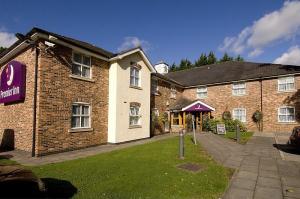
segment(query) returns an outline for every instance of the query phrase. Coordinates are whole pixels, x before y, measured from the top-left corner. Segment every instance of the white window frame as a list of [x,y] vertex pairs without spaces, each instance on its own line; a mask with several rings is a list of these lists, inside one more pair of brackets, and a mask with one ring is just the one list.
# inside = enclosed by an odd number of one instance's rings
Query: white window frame
[[[88,79],[92,79],[92,61],[91,56],[89,56],[85,54],[74,51],[72,51],[72,75],[74,75],[79,77]],[[75,74],[73,71],[73,66],[74,68],[73,64],[81,66],[80,67],[80,74]],[[74,59],[75,54],[77,54],[81,56],[82,63],[76,62]],[[89,76],[84,76],[82,70],[83,72],[83,68],[88,68],[90,71]],[[85,57],[89,58],[89,61],[90,65],[83,64],[83,57]]]
[[[73,103],[72,106],[71,123],[71,129],[82,129],[91,128],[91,105],[89,103],[79,102],[75,102],[77,103]],[[72,126],[72,121],[73,117],[78,117],[80,118],[79,122],[80,126],[78,127],[76,127]],[[88,117],[89,121],[89,125],[87,126],[82,126],[82,118],[85,118],[83,117]],[[73,106],[79,106],[80,108],[80,113],[78,114],[74,114],[73,111]],[[83,107],[89,107],[89,113],[87,114],[83,114]]]
[[[131,66],[130,69],[130,85],[132,87],[141,87],[141,69],[136,66]],[[133,69],[133,73],[132,75],[132,71]],[[132,80],[133,78],[133,81],[131,81]],[[137,73],[138,71],[138,75]]]
[[[296,87],[295,89],[295,77],[293,76],[287,76],[283,77],[279,77],[278,79],[278,83],[277,87],[278,92],[286,92],[295,91]],[[286,87],[288,87],[287,85],[289,84],[293,84],[293,87],[289,88]],[[284,85],[285,89],[281,89],[280,86],[283,85]]]
[[[207,86],[199,86],[196,91],[196,95],[198,99],[202,99],[207,98],[208,93]],[[202,93],[202,97],[201,95]]]
[[232,95],[235,96],[241,96],[246,95],[246,83],[244,82],[236,82],[232,83]]
[[[129,125],[130,127],[137,126],[141,126],[141,105],[137,103],[130,103],[129,112]],[[136,109],[134,112],[135,114],[132,114],[131,108],[132,110],[132,108],[134,109],[138,108],[138,114],[136,114]],[[132,122],[132,118],[138,118],[137,123],[132,123],[131,120]]]
[[153,79],[151,85],[151,90],[152,94],[153,94],[157,95],[159,90],[158,84],[158,80],[157,79]]
[[[246,108],[234,108],[232,112],[232,115],[233,119],[236,119],[244,123],[247,121],[247,117]],[[244,111],[245,115],[236,115],[235,112],[237,111],[241,112],[239,111]],[[242,118],[243,116],[244,118],[245,119]],[[241,118],[243,119],[240,119]]]
[[170,98],[175,99],[176,99],[177,91],[175,86],[171,86],[170,93]]
[[[278,108],[278,122],[281,123],[294,123],[296,120],[295,107],[291,106],[282,106]],[[283,115],[280,111],[280,109],[284,109],[282,108],[289,109],[287,108],[292,108],[293,110],[293,115],[294,119],[289,121],[290,120],[281,120],[280,116],[286,116],[287,119],[289,115],[290,116],[286,110],[286,113],[284,114]]]

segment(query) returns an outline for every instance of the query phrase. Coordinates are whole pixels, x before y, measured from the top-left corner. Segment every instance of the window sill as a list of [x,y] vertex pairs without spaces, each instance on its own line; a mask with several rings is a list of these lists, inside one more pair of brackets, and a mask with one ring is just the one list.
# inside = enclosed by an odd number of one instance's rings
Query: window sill
[[232,95],[232,96],[237,97],[247,96],[246,95],[246,94],[237,95],[233,94]]
[[294,125],[298,123],[296,121],[288,122],[282,122],[278,121],[279,124],[288,125]]
[[134,86],[130,85],[129,87],[135,89],[142,90],[142,88],[138,86]]
[[161,94],[157,93],[154,93],[153,91],[152,95],[159,96]]
[[298,90],[294,89],[293,90],[279,91],[278,89],[277,93],[293,93],[297,91]]
[[170,97],[170,99],[172,99],[176,100],[176,97]]
[[69,133],[84,132],[91,132],[95,130],[92,128],[77,128],[75,129],[73,128],[68,130]]
[[129,129],[142,128],[142,126],[140,125],[133,125],[129,126]]
[[93,79],[83,77],[75,75],[71,74],[73,75],[69,75],[69,77],[80,80],[90,82],[95,82],[95,80]]

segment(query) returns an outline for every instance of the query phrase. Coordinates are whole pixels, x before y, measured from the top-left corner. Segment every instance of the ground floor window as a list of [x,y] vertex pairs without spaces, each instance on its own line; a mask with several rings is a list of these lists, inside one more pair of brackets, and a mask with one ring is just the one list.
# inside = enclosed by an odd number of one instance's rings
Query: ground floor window
[[246,122],[246,109],[244,108],[236,108],[234,109],[233,110],[233,119],[236,119],[241,121],[242,122]]
[[159,115],[159,110],[157,108],[153,108],[152,111],[154,115],[158,117]]
[[141,125],[140,122],[141,115],[140,114],[140,104],[138,103],[130,103],[130,107],[129,120],[129,125],[132,126]]
[[72,105],[72,112],[71,127],[74,128],[90,128],[90,106],[91,105],[87,104],[76,103]]
[[295,122],[295,108],[293,107],[287,106],[283,106],[285,107],[280,107],[278,110],[278,121],[281,122]]
[[173,118],[172,125],[179,125],[179,113],[173,113]]

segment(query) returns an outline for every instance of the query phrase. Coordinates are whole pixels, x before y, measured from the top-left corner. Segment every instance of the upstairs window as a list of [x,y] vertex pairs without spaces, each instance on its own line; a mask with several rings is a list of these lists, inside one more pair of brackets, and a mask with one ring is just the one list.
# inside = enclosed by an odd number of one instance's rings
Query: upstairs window
[[130,71],[130,86],[136,87],[140,87],[140,70],[139,68],[135,66],[131,66]]
[[292,91],[296,88],[295,87],[294,77],[292,76],[288,77],[284,77],[278,78],[278,91],[283,91],[281,92],[288,91]]
[[91,78],[91,58],[92,57],[88,56],[75,52],[73,52],[72,59],[72,74],[74,74],[74,75],[86,78]]
[[246,122],[246,109],[244,108],[237,108],[233,109],[233,119],[236,119],[242,122]]
[[200,86],[202,87],[198,87],[196,93],[197,91],[197,98],[201,98],[199,99],[203,98],[206,98],[207,96],[207,87],[205,86]]
[[73,104],[72,107],[72,113],[71,124],[71,128],[90,128],[90,105],[86,104],[81,104],[77,103],[79,104]]
[[176,90],[175,86],[171,86],[170,98],[175,99],[176,99],[177,90]]
[[246,94],[246,84],[244,83],[233,83],[232,88],[232,94],[235,96],[241,96]]
[[295,122],[295,108],[293,107],[287,106],[283,106],[285,107],[280,107],[278,110],[278,121],[281,122]]
[[140,104],[138,103],[130,103],[129,121],[129,125],[132,126],[142,125],[140,123],[141,114],[140,116]]

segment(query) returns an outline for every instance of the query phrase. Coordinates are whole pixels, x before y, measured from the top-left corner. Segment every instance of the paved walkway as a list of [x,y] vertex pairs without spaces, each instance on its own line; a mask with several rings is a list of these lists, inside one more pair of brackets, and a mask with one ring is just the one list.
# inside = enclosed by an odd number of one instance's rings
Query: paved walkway
[[17,150],[13,151],[5,152],[0,153],[0,157],[8,158],[17,162],[23,165],[30,166],[35,166],[53,163],[61,162],[75,159],[82,158],[103,153],[121,149],[126,148],[137,145],[139,145],[151,142],[158,140],[161,140],[166,139],[170,137],[176,136],[179,134],[164,134],[166,135],[161,135],[150,138],[126,143],[118,144],[110,144],[93,147],[77,150],[66,152],[50,155],[39,157],[31,157],[31,153]]
[[202,146],[219,162],[228,167],[237,169],[232,179],[229,187],[223,198],[230,199],[245,199],[249,198],[262,199],[266,198],[270,199],[295,198],[300,198],[300,163],[298,162],[282,160],[279,151],[273,145],[276,139],[272,136],[255,136],[245,145],[241,145],[213,134],[204,133],[202,134],[198,134],[198,139]]

